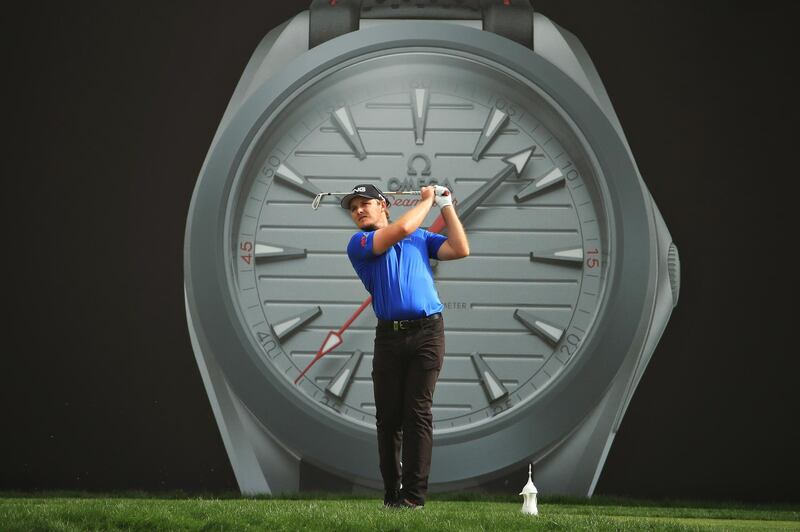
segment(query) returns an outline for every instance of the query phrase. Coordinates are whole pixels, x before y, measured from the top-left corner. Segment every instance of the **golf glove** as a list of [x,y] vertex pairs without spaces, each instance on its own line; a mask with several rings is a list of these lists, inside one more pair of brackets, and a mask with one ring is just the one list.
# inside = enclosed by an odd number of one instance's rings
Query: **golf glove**
[[437,185],[435,187],[435,195],[434,199],[436,204],[441,209],[447,206],[453,206],[452,198],[452,194],[449,189],[443,186]]

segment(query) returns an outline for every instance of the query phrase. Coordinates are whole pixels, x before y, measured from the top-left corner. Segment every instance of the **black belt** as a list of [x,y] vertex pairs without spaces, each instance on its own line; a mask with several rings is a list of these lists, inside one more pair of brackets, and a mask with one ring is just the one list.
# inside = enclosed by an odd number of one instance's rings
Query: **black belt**
[[443,319],[441,313],[436,313],[429,316],[417,319],[407,320],[378,320],[378,327],[382,329],[387,329],[396,331],[403,330],[407,330],[422,327],[427,322]]

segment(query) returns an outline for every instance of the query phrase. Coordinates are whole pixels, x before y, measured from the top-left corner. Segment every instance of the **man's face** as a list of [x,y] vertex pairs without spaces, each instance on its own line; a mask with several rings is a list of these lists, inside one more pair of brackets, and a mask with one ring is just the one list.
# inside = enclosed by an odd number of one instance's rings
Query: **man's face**
[[383,227],[387,221],[385,203],[379,200],[361,197],[356,197],[350,201],[350,214],[355,224],[362,230],[374,230]]

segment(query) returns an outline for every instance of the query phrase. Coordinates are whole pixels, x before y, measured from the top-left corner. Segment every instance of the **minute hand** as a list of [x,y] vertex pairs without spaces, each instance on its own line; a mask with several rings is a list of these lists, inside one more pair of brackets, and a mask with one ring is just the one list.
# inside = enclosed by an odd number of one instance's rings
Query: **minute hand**
[[[485,183],[477,190],[470,195],[465,199],[458,202],[456,209],[459,218],[463,224],[466,220],[476,209],[499,185],[502,181],[511,176],[519,177],[528,161],[535,150],[534,146],[503,158],[506,165],[503,169]],[[430,232],[439,232],[443,229],[445,224],[443,216],[441,214],[428,229]]]

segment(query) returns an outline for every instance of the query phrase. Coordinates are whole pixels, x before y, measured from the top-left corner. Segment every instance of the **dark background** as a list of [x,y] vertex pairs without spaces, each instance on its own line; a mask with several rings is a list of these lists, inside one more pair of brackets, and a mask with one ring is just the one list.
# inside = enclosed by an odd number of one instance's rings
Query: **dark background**
[[[4,18],[2,185],[4,307],[1,366],[0,490],[79,489],[236,490],[236,484],[189,344],[182,295],[182,250],[184,226],[192,190],[216,127],[249,56],[268,29],[308,6],[306,1],[61,2],[37,3]],[[797,374],[800,366],[795,334],[797,202],[790,191],[797,179],[797,118],[795,74],[798,68],[797,7],[788,2],[680,1],[539,1],[534,7],[577,35],[588,49],[614,103],[642,173],[680,249],[683,267],[680,303],[634,397],[597,487],[597,493],[648,497],[800,502]]]

